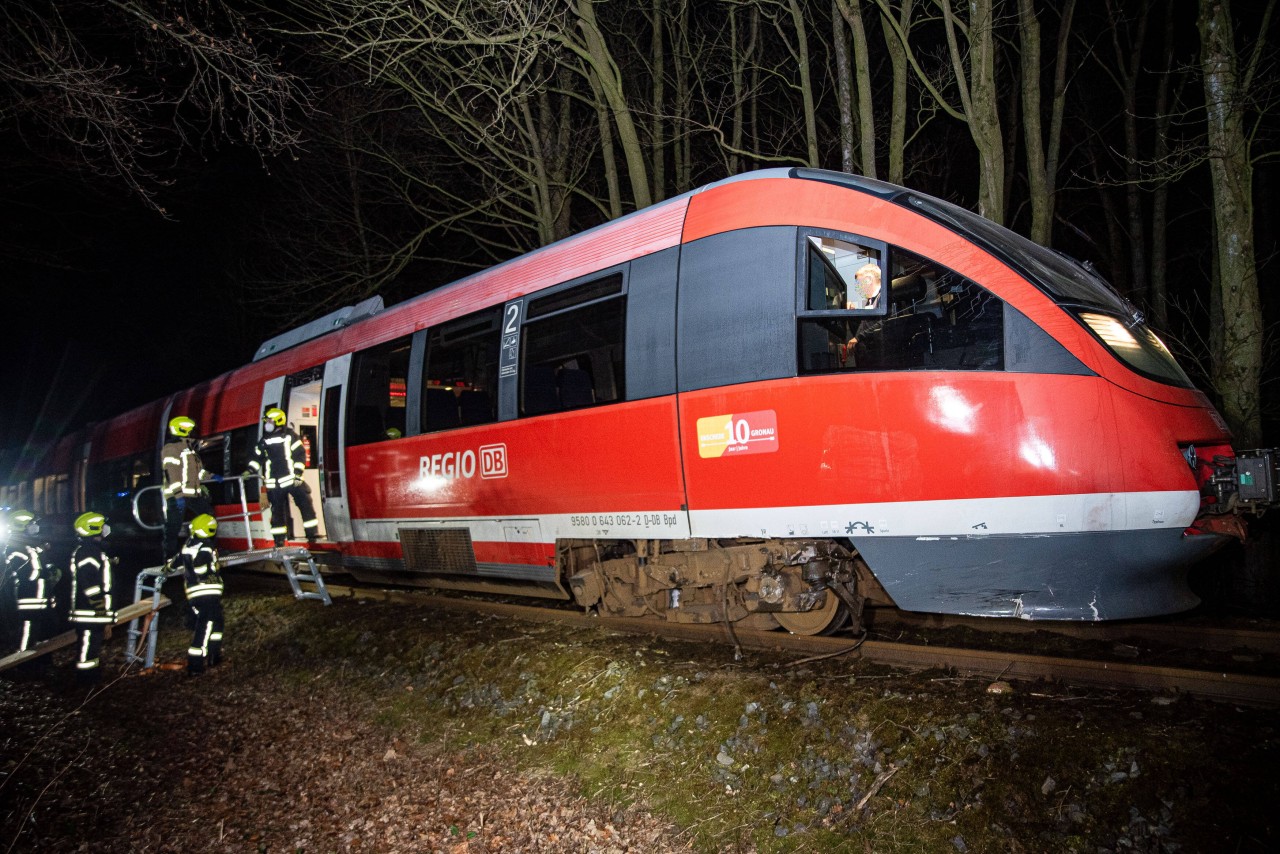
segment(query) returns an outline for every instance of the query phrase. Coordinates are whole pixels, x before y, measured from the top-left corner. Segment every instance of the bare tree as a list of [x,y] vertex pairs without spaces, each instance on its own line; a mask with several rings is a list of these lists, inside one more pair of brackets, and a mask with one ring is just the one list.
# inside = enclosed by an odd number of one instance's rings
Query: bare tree
[[1019,0],[1018,7],[1022,69],[1022,87],[1023,119],[1027,152],[1027,172],[1032,213],[1030,238],[1045,246],[1051,245],[1057,177],[1067,82],[1067,57],[1076,0],[1066,0],[1061,7],[1056,43],[1053,85],[1049,111],[1049,133],[1045,139],[1042,121],[1040,27],[1033,0]]
[[56,2],[52,0],[13,0],[0,8],[4,27],[0,45],[0,128],[18,129],[39,154],[71,154],[88,171],[121,181],[148,205],[163,212],[155,192],[166,182],[164,171],[184,148],[193,149],[227,140],[245,144],[268,156],[295,149],[300,141],[298,120],[311,104],[312,94],[301,78],[282,68],[278,56],[265,48],[257,24],[218,0],[150,4],[135,0]]
[[[908,64],[916,73],[920,81],[946,114],[965,123],[975,147],[979,164],[978,212],[999,224],[1004,220],[1005,147],[998,109],[998,90],[995,75],[995,59],[998,46],[993,0],[972,0],[968,5],[968,18],[957,15],[952,0],[933,0],[941,15],[951,75],[943,84],[935,80],[925,69],[915,45],[895,14],[893,0],[875,0],[885,21],[890,25],[903,48]],[[953,104],[943,90],[946,84],[953,86],[960,105]]]
[[1242,447],[1252,447],[1262,439],[1260,383],[1263,351],[1263,330],[1253,232],[1253,168],[1248,121],[1251,91],[1263,54],[1268,26],[1276,5],[1275,0],[1268,0],[1262,19],[1263,25],[1249,57],[1241,64],[1228,0],[1200,0],[1198,22],[1207,120],[1210,174],[1212,178],[1217,290],[1221,297],[1222,325],[1221,349],[1213,354],[1214,383],[1222,399],[1223,412]]

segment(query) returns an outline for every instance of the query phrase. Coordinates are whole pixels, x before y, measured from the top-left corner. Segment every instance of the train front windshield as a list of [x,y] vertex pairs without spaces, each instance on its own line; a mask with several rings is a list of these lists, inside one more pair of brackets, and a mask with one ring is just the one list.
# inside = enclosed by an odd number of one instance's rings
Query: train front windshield
[[1160,382],[1191,389],[1193,384],[1157,335],[1143,322],[1140,314],[1095,271],[1064,255],[1042,246],[981,216],[949,203],[908,193],[901,198],[910,207],[981,245],[1025,275],[1030,281],[1079,319],[1110,352],[1136,372]]

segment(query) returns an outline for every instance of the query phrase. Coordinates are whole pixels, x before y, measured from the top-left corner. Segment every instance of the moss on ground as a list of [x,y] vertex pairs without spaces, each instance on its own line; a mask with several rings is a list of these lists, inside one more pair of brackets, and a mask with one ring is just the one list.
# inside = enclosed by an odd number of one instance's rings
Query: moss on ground
[[[987,683],[938,672],[905,675],[849,658],[798,665],[777,654],[752,653],[736,663],[729,649],[433,610],[425,597],[423,606],[342,600],[327,608],[274,595],[233,593],[227,601],[227,656],[274,675],[284,690],[303,690],[317,679],[377,700],[377,721],[400,736],[462,747],[482,745],[527,770],[569,776],[590,797],[623,806],[639,800],[687,829],[699,851],[1261,851],[1277,846],[1274,804],[1280,802],[1279,745],[1272,712],[1142,693],[1087,692],[1051,685],[1019,686],[1013,694],[987,694]],[[187,642],[178,620],[166,619],[161,629],[161,658],[180,658]]]

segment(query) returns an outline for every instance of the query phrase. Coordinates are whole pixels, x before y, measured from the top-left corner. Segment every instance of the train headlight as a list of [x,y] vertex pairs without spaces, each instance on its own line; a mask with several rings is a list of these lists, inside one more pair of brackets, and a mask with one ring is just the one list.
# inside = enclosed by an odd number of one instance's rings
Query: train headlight
[[1109,346],[1117,350],[1141,350],[1141,345],[1125,325],[1115,318],[1107,315],[1085,312],[1080,314],[1080,318]]

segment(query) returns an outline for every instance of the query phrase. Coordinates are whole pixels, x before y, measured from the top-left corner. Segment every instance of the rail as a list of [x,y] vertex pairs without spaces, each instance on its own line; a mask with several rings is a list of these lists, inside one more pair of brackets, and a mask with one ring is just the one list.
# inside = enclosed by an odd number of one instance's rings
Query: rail
[[416,592],[331,585],[328,589],[333,596],[371,599],[458,611],[480,612],[533,621],[555,620],[585,627],[596,627],[633,634],[647,634],[673,640],[724,643],[751,649],[781,651],[824,658],[851,655],[867,662],[909,670],[947,668],[963,675],[993,679],[1032,681],[1047,679],[1071,685],[1122,690],[1141,690],[1195,695],[1213,700],[1271,707],[1280,706],[1280,677],[1056,656],[1032,655],[1017,652],[905,644],[831,636],[804,636],[739,628],[729,633],[722,624],[686,624],[636,618],[595,617],[572,611],[481,600],[458,599]]

